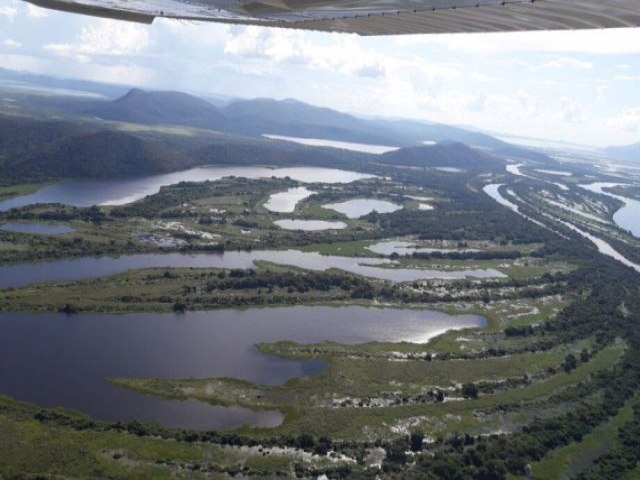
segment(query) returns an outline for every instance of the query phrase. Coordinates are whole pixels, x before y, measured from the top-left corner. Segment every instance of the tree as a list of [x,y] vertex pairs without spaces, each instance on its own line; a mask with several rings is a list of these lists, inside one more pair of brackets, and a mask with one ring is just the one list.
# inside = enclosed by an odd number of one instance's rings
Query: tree
[[467,398],[471,398],[474,399],[478,397],[478,390],[475,384],[471,383],[468,383],[463,385],[462,389],[462,393],[463,397]]
[[296,440],[296,445],[299,447],[297,448],[306,449],[304,450],[313,448],[315,443],[313,438],[311,435],[307,434],[301,434]]
[[180,313],[184,313],[187,309],[187,308],[186,304],[180,302],[176,302],[175,304],[174,302],[173,308],[174,312]]
[[590,355],[590,354],[586,348],[583,348],[580,355],[580,361],[583,363],[585,363],[589,361],[591,356]]
[[410,436],[410,450],[413,452],[418,452],[422,450],[424,435],[422,432],[413,432]]
[[564,370],[568,373],[577,367],[577,361],[576,357],[572,354],[570,352],[565,358],[563,365]]

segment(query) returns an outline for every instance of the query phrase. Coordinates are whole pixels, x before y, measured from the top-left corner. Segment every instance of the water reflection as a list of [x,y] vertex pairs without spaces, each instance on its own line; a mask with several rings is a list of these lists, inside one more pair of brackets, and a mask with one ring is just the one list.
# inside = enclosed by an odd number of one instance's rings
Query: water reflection
[[609,193],[603,189],[625,185],[618,183],[611,183],[600,182],[586,185],[579,186],[592,192],[608,196],[619,200],[625,204],[613,214],[613,221],[622,229],[630,232],[634,236],[640,238],[640,201],[626,197]]
[[337,229],[343,229],[347,227],[346,223],[338,221],[308,220],[299,219],[281,219],[273,222],[278,226],[284,229],[289,230],[314,231]]
[[307,189],[306,187],[293,187],[284,192],[275,193],[270,196],[268,201],[264,205],[265,208],[273,212],[286,213],[292,213],[295,209],[297,203],[316,193]]
[[233,251],[222,253],[185,254],[177,253],[124,255],[119,257],[87,257],[46,262],[4,265],[0,266],[0,288],[18,287],[37,282],[80,280],[110,275],[133,269],[157,267],[191,268],[234,268],[245,269],[254,267],[254,261],[265,261],[319,271],[335,268],[368,277],[397,282],[436,278],[441,279],[463,279],[468,277],[485,278],[506,278],[504,274],[494,269],[437,270],[416,268],[396,268],[391,260],[379,258],[365,258],[324,255],[314,252],[305,252],[294,250],[280,250],[278,251]]
[[375,211],[379,213],[390,213],[401,209],[402,206],[389,201],[374,199],[354,199],[343,202],[322,205],[322,208],[334,210],[345,215],[350,219],[356,219]]
[[309,146],[326,147],[336,148],[373,154],[381,154],[399,149],[399,147],[376,145],[358,143],[332,140],[326,139],[307,138],[286,136],[279,135],[263,134],[263,137],[275,140],[282,140]]
[[483,317],[470,315],[452,316],[437,312],[405,309],[372,309],[355,306],[337,308],[298,306],[294,307],[196,312],[181,314],[138,314],[116,315],[83,314],[70,316],[51,314],[0,313],[0,393],[48,407],[61,406],[76,409],[105,420],[154,420],[168,426],[209,429],[231,428],[246,424],[272,427],[282,421],[280,412],[253,411],[245,409],[216,407],[197,401],[170,401],[112,386],[103,379],[111,376],[177,378],[233,377],[270,385],[280,384],[292,377],[319,373],[324,367],[323,361],[297,362],[260,354],[254,347],[256,343],[283,340],[312,343],[330,340],[345,343],[359,343],[371,341],[424,341],[445,330],[484,326]]
[[366,248],[371,251],[378,254],[387,256],[395,254],[402,255],[410,255],[414,253],[441,253],[464,252],[477,252],[481,250],[476,249],[460,248],[456,249],[450,248],[441,248],[421,247],[414,242],[395,240],[390,240],[388,241],[378,242],[367,247]]
[[233,176],[253,179],[275,177],[280,178],[289,177],[302,183],[349,183],[360,179],[371,178],[371,175],[335,169],[316,167],[271,168],[254,166],[242,167],[221,167],[207,166],[176,172],[133,179],[107,180],[69,180],[47,186],[32,194],[13,198],[0,203],[0,211],[40,203],[59,203],[83,207],[94,205],[121,205],[133,202],[146,196],[158,193],[161,187],[184,182],[193,182],[214,181],[226,177]]

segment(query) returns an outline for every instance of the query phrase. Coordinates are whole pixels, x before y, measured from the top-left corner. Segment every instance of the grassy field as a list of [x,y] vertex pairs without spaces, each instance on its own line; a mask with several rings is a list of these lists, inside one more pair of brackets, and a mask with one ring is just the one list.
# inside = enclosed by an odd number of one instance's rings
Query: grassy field
[[7,200],[14,197],[32,194],[46,185],[47,184],[20,184],[18,185],[8,185],[0,186],[0,201]]
[[[160,312],[288,305],[360,305],[438,310],[451,314],[477,314],[487,318],[486,328],[451,331],[424,343],[373,343],[354,345],[331,343],[304,345],[284,341],[258,345],[260,352],[295,360],[324,358],[328,369],[317,376],[293,378],[281,386],[265,386],[229,378],[170,379],[140,378],[109,378],[113,384],[146,394],[175,399],[194,398],[217,405],[280,410],[286,415],[283,425],[273,428],[242,427],[233,432],[266,444],[271,437],[327,436],[336,441],[362,442],[389,441],[419,428],[431,439],[462,432],[475,436],[515,431],[539,417],[559,415],[577,406],[575,399],[556,402],[554,395],[589,379],[593,373],[612,368],[625,352],[625,342],[610,344],[567,374],[562,366],[567,355],[595,351],[595,336],[542,350],[540,346],[551,334],[505,336],[505,327],[533,326],[549,321],[579,296],[577,291],[558,293],[566,277],[538,277],[574,271],[579,261],[527,256],[544,245],[540,243],[512,244],[495,235],[491,240],[423,240],[415,243],[430,248],[469,248],[489,252],[520,251],[522,258],[489,260],[421,259],[399,256],[389,268],[456,269],[496,269],[508,275],[507,279],[428,280],[395,284],[358,277],[358,282],[341,283],[354,275],[332,270],[326,284],[307,288],[300,278],[319,274],[292,267],[259,261],[250,275],[272,274],[291,283],[240,284],[244,273],[204,268],[150,268],[79,282],[41,284],[0,291],[0,310],[55,311],[67,305],[78,312]],[[271,194],[299,185],[289,179],[239,180],[230,178],[213,184],[173,186],[130,206],[105,208],[97,220],[84,210],[60,207],[34,207],[31,216],[58,214],[77,231],[56,237],[0,233],[0,261],[100,254],[203,250],[208,247],[277,249],[290,248],[333,255],[377,257],[368,247],[384,234],[385,221],[348,220],[344,231],[310,232],[286,231],[273,225],[280,218],[345,219],[321,204],[372,195],[373,185],[363,182],[317,189],[319,193],[300,203],[293,213],[272,213],[263,206]],[[324,467],[334,460],[287,450],[272,452],[140,437],[115,431],[79,430],[37,421],[26,405],[0,397],[0,477],[17,472],[58,474],[72,477],[149,478],[223,478],[224,474],[291,475],[294,463]],[[556,450],[532,468],[539,478],[558,478],[585,466],[602,451],[602,439],[610,439],[630,415],[628,406],[577,444]],[[379,196],[391,199],[402,190],[392,182],[381,182]],[[463,386],[472,384],[479,389],[478,399],[463,395]],[[153,236],[177,241],[167,248],[148,240]],[[14,193],[0,189],[0,197],[30,191],[26,185]],[[408,211],[416,208],[416,202],[398,199]],[[192,132],[161,130],[167,134],[186,136]],[[445,210],[447,198],[439,198],[435,207]]]
[[[229,274],[227,269],[153,268],[149,269],[132,270],[112,276],[69,283],[48,283],[32,285],[21,288],[0,290],[0,310],[29,311],[56,311],[68,304],[79,312],[171,312],[177,302],[188,304],[190,308],[201,310],[220,308],[276,305],[309,304],[373,304],[370,300],[351,299],[349,291],[335,286],[326,290],[310,290],[306,291],[292,290],[287,287],[212,290],[208,291],[208,282],[217,280],[219,274]],[[260,270],[276,275],[292,274],[304,277],[306,273],[293,267],[277,266],[262,261]]]
[[[115,384],[149,394],[180,399],[191,397],[216,404],[229,405],[237,404],[252,408],[277,408],[286,412],[285,423],[273,432],[296,435],[302,432],[312,432],[316,435],[330,435],[334,438],[363,439],[376,432],[373,438],[388,436],[397,422],[416,421],[429,435],[460,429],[471,432],[485,432],[491,426],[478,420],[477,412],[491,409],[498,405],[512,405],[520,409],[524,404],[538,401],[555,392],[586,379],[593,372],[608,368],[615,364],[624,350],[623,345],[611,346],[598,353],[592,360],[579,366],[575,371],[548,376],[544,374],[549,367],[558,368],[565,355],[570,352],[576,353],[589,345],[586,341],[544,352],[485,359],[438,361],[381,359],[381,344],[372,344],[373,357],[363,358],[335,354],[325,356],[329,363],[328,371],[317,376],[292,379],[281,387],[268,387],[231,379],[195,379],[181,380],[117,378],[109,380]],[[534,377],[533,381],[522,386],[483,395],[475,400],[463,400],[458,389],[460,383],[488,381],[501,382],[506,380],[522,378],[525,374]],[[420,396],[435,388],[443,389],[453,400],[442,403],[420,400]],[[345,406],[344,399],[350,402]]]
[[260,475],[292,473],[292,465],[296,463],[312,467],[326,466],[332,462],[326,457],[313,456],[294,449],[264,449],[183,442],[138,436],[124,432],[113,431],[79,430],[68,427],[42,423],[32,417],[39,409],[0,396],[0,478],[11,478],[15,475],[27,473],[37,478],[100,478],[127,479],[210,478],[229,478],[225,473],[245,472]]
[[[297,289],[286,286],[271,288],[251,288],[209,289],[209,282],[216,279],[219,274],[228,275],[228,270],[205,268],[149,268],[129,271],[111,276],[74,282],[34,284],[19,288],[0,290],[0,310],[55,311],[68,304],[73,306],[76,311],[115,312],[170,312],[176,303],[186,304],[190,309],[202,310],[234,306],[255,306],[299,303],[312,304],[345,303],[399,305],[410,308],[425,308],[420,299],[421,290],[412,293],[416,300],[412,301],[403,285],[372,279],[361,280],[373,296],[357,296],[353,290],[334,287],[327,289]],[[487,302],[480,301],[485,291],[480,288],[482,280],[469,283],[433,280],[422,282],[420,288],[437,295],[443,294],[443,284],[449,287],[442,298],[448,300],[439,304],[430,301],[429,307],[454,313],[478,313],[487,317],[490,329],[499,330],[511,324],[522,325],[540,321],[564,305],[562,301],[548,298]],[[261,261],[254,266],[258,273],[275,275],[296,274],[302,278],[319,274],[294,267]],[[325,273],[338,278],[356,278],[357,276],[333,268]],[[95,242],[104,241],[95,232],[79,238],[95,235]],[[466,296],[464,304],[456,303],[456,296]],[[78,231],[67,235],[76,238]],[[470,296],[479,300],[469,302]],[[0,241],[0,250],[6,244]]]
[[584,437],[581,441],[553,451],[541,461],[532,464],[532,471],[535,478],[541,479],[558,480],[571,478],[581,471],[587,469],[597,457],[607,452],[607,446],[614,442],[619,428],[632,418],[633,414],[632,404],[638,400],[636,399],[628,402],[617,414],[604,424],[597,427],[590,433]]

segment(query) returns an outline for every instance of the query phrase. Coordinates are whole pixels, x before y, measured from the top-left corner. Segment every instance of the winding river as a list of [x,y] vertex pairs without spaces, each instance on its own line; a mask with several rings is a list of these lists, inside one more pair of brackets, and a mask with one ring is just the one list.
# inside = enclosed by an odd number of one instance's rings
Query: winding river
[[[590,240],[597,248],[599,252],[615,259],[623,264],[632,268],[640,273],[640,265],[632,262],[625,257],[616,250],[607,242],[581,229],[570,223],[561,220],[553,219]],[[520,214],[524,217],[540,225],[540,223],[520,213],[517,206],[502,196],[499,191],[499,187],[503,184],[492,184],[484,187],[483,190],[495,200]]]
[[230,251],[222,253],[205,253],[195,254],[173,253],[123,255],[119,257],[87,257],[32,263],[0,265],[0,288],[18,287],[37,282],[65,282],[93,278],[121,273],[131,269],[158,267],[189,268],[237,268],[241,269],[254,268],[254,261],[265,261],[317,271],[323,271],[333,268],[372,278],[397,282],[427,279],[506,278],[506,274],[494,269],[437,270],[413,268],[397,268],[391,259],[323,255],[315,252],[305,252],[294,250],[272,251]]
[[622,229],[631,233],[635,237],[640,238],[640,201],[607,192],[603,189],[612,187],[624,185],[620,183],[613,183],[600,182],[579,186],[594,193],[605,195],[621,201],[625,204],[613,214],[613,221]]

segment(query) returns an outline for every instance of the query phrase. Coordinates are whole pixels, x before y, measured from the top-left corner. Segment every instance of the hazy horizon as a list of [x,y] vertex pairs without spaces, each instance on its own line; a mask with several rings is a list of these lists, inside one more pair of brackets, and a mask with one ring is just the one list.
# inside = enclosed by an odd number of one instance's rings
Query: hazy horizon
[[294,98],[304,102],[362,116],[402,118],[470,127],[494,134],[565,142],[590,147],[636,143],[640,135],[640,29],[489,34],[428,35],[371,37],[195,23],[160,19],[149,26],[48,11],[17,0],[0,0],[0,66],[10,69],[59,77],[129,85],[148,89],[184,91],[200,95],[218,95],[243,98]]

